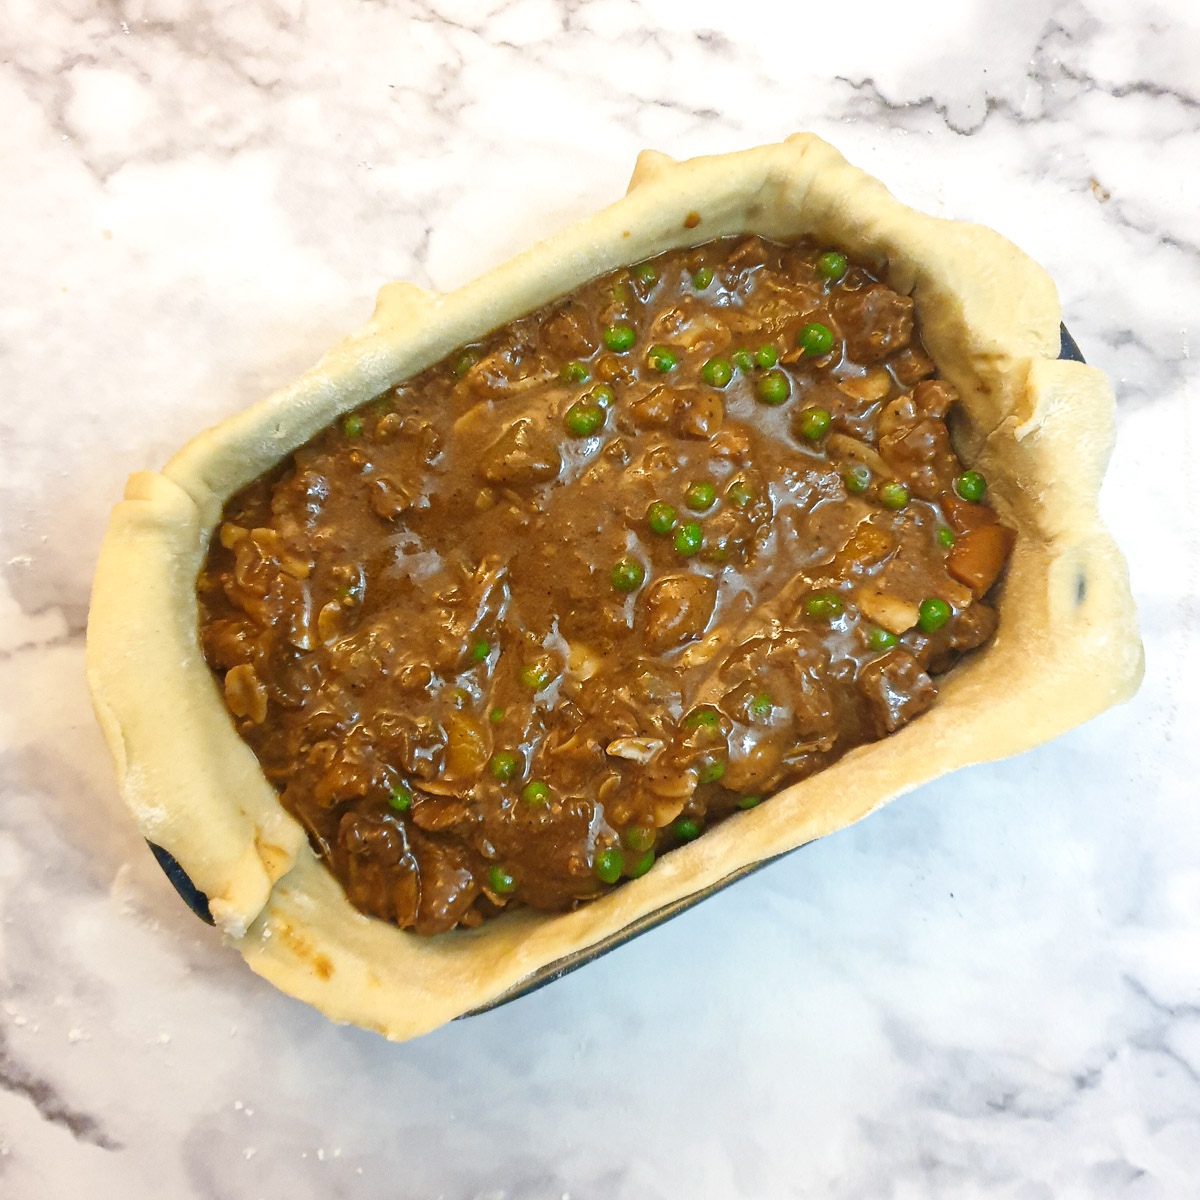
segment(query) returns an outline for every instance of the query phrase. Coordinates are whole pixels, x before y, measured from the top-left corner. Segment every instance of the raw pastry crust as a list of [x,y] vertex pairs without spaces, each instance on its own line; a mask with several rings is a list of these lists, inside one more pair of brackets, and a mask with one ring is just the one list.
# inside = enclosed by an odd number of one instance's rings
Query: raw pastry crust
[[[1132,694],[1141,677],[1142,656],[1124,562],[1097,516],[1097,496],[1114,434],[1114,399],[1101,372],[1059,359],[1059,305],[1048,275],[995,231],[913,212],[816,136],[798,133],[780,144],[678,163],[654,151],[641,154],[626,197],[447,296],[398,282],[382,287],[372,319],[290,386],[193,439],[160,472],[134,474],[113,514],[95,575],[88,634],[88,676],[96,710],[116,763],[120,790],[144,835],[170,852],[209,899],[215,919],[255,971],[329,1015],[401,1039],[421,1034],[502,994],[537,969],[605,939],[660,907],[714,884],[733,871],[844,827],[900,794],[960,766],[1011,755],[1042,743]],[[962,395],[958,451],[987,474],[996,507],[1020,531],[1000,602],[1001,619],[995,641],[946,680],[934,709],[885,741],[857,748],[832,766],[666,856],[646,875],[567,915],[514,911],[474,929],[424,939],[354,911],[277,798],[230,719],[198,643],[196,577],[225,500],[346,411],[427,367],[458,346],[548,302],[596,275],[678,246],[749,231],[780,241],[807,235],[884,267],[891,287],[913,296],[927,347]]]

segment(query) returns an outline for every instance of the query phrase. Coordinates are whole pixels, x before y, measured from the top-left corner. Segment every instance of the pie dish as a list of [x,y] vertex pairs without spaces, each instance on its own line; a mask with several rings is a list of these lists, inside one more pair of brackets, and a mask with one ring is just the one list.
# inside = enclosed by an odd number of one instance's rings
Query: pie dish
[[228,500],[197,580],[200,641],[235,728],[356,909],[427,937],[471,927],[520,907],[569,912],[650,871],[675,848],[917,718],[937,701],[938,680],[992,637],[998,618],[990,600],[1016,535],[987,500],[987,478],[956,457],[949,429],[958,397],[921,344],[912,304],[862,264],[804,239],[787,245],[747,233],[683,247],[605,274],[456,352],[342,417]]
[[[339,1021],[350,1021],[397,1039],[414,1036],[479,1006],[750,866],[849,824],[904,791],[957,767],[1006,756],[1043,742],[1133,693],[1141,676],[1141,652],[1123,562],[1097,516],[1096,499],[1113,437],[1113,398],[1100,372],[1059,358],[1059,310],[1052,282],[1041,269],[993,231],[914,213],[819,139],[801,133],[778,145],[681,163],[647,151],[639,159],[627,197],[448,296],[435,296],[407,284],[385,285],[370,323],[333,349],[295,384],[194,439],[159,472],[134,475],[114,513],[96,570],[88,639],[88,676],[98,716],[115,759],[121,792],[145,836],[172,856],[209,901],[212,917],[257,972]],[[353,909],[231,723],[198,644],[196,580],[225,501],[339,417],[467,343],[612,269],[676,248],[748,231],[782,243],[805,236],[879,266],[891,288],[912,296],[928,351],[961,396],[955,446],[964,461],[987,475],[996,509],[1018,535],[999,602],[1000,626],[989,647],[946,677],[936,706],[887,740],[865,745],[752,810],[740,813],[662,859],[650,873],[571,913],[514,911],[476,928],[423,940]]]

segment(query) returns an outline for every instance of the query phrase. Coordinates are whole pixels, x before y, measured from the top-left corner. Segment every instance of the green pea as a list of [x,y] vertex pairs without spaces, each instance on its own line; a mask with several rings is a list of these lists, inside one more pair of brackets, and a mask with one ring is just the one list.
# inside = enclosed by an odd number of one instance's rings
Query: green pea
[[412,791],[401,783],[391,789],[388,800],[389,806],[394,810],[401,813],[408,812],[412,805]]
[[748,350],[741,348],[733,351],[730,356],[733,366],[744,374],[748,374],[753,370],[754,364],[754,358]]
[[604,423],[605,415],[604,409],[585,400],[575,401],[567,410],[564,419],[564,425],[573,436],[582,437],[593,435]]
[[623,841],[628,848],[638,853],[642,853],[652,848],[656,839],[655,831],[650,827],[634,825],[626,828],[623,834]]
[[755,495],[750,485],[744,480],[735,480],[728,489],[726,495],[729,502],[738,508],[744,508],[754,501]]
[[957,477],[955,481],[955,489],[964,500],[977,503],[983,500],[987,489],[986,481],[983,475],[973,470],[968,470]]
[[490,888],[495,894],[507,894],[513,891],[516,885],[513,875],[498,865],[493,864],[489,867],[487,875]]
[[759,398],[765,403],[772,406],[777,406],[786,401],[790,393],[790,385],[787,377],[781,370],[772,370],[760,378],[757,389]]
[[649,505],[646,516],[647,522],[652,532],[659,535],[664,535],[670,532],[675,526],[677,522],[677,514],[674,507],[666,503],[656,501]]
[[843,602],[837,593],[832,591],[815,592],[807,598],[804,605],[805,611],[808,615],[814,618],[830,620],[840,615],[843,610]]
[[698,782],[702,784],[717,782],[723,777],[725,770],[725,763],[718,759],[709,759],[702,764],[698,777]]
[[489,771],[497,781],[504,782],[511,781],[518,773],[520,766],[519,758],[511,751],[499,751],[493,755],[489,762]]
[[732,378],[733,370],[729,360],[719,357],[715,357],[706,361],[701,368],[701,378],[710,385],[719,388],[723,388],[728,385]]
[[719,715],[714,709],[698,709],[689,714],[684,721],[684,725],[691,728],[704,727],[715,727],[719,722]]
[[713,277],[713,272],[709,267],[704,266],[695,271],[692,277],[692,284],[695,289],[700,291],[704,290],[712,283]]
[[803,437],[812,441],[817,441],[828,432],[831,421],[831,417],[828,411],[818,407],[808,407],[801,412],[798,422],[798,428]]
[[870,483],[871,473],[868,467],[862,463],[855,462],[851,464],[843,475],[843,482],[847,490],[852,493],[857,494],[865,492]]
[[648,285],[652,285],[658,280],[658,272],[652,263],[647,262],[635,265],[632,269],[632,273],[637,280],[643,284]]
[[764,369],[774,367],[778,360],[778,355],[774,345],[767,344],[758,348],[754,353],[754,361],[757,366]]
[[926,633],[934,633],[945,625],[951,614],[951,609],[947,602],[939,598],[931,597],[923,600],[920,605],[918,623],[920,629]]
[[520,680],[523,685],[537,691],[543,690],[548,684],[552,676],[550,671],[545,665],[533,664],[522,668],[519,675]]
[[940,546],[947,548],[953,545],[956,539],[954,531],[948,527],[940,527],[937,532],[937,540]]
[[630,325],[618,323],[606,327],[603,333],[603,339],[606,346],[609,350],[620,353],[629,350],[633,345],[636,339],[635,331]]
[[875,626],[868,630],[866,639],[868,647],[873,651],[880,652],[888,650],[896,646],[898,641],[896,635],[882,628]]
[[760,720],[764,719],[770,715],[773,709],[773,703],[768,693],[760,693],[752,698],[749,705],[749,710],[752,718]]
[[612,405],[615,400],[614,390],[608,384],[598,384],[587,393],[589,399],[602,409],[606,409]]
[[576,361],[565,363],[559,373],[560,380],[565,383],[574,384],[585,382],[589,379],[589,371],[583,363]]
[[348,437],[357,437],[363,432],[364,424],[362,417],[357,414],[352,414],[345,417],[342,424],[344,434]]
[[848,262],[846,256],[836,251],[829,251],[820,255],[816,261],[816,267],[819,274],[832,281],[837,281],[845,274],[848,267]]
[[808,323],[801,328],[797,336],[797,345],[806,355],[816,357],[829,353],[833,345],[833,334],[828,327],[820,323]]
[[522,800],[527,804],[533,806],[541,806],[548,803],[549,793],[548,785],[544,781],[537,780],[527,783],[522,792]]
[[619,560],[613,567],[610,574],[611,583],[614,589],[619,592],[626,593],[636,590],[644,582],[645,573],[643,565],[635,559],[626,557]]
[[480,353],[477,348],[470,347],[464,349],[457,354],[452,363],[452,372],[456,377],[461,378],[479,361]]
[[703,534],[700,524],[693,522],[686,522],[676,529],[674,539],[674,546],[677,553],[685,557],[693,555],[700,549],[703,539]]
[[653,851],[647,851],[634,861],[634,863],[628,868],[627,874],[630,879],[636,879],[647,873],[653,865],[655,858]]
[[672,832],[680,841],[692,841],[700,834],[700,827],[697,821],[689,817],[680,817],[672,824]]
[[647,353],[647,364],[651,369],[661,373],[668,373],[678,365],[679,357],[677,353],[669,347],[661,345],[653,345]]
[[698,481],[690,484],[685,493],[685,501],[688,507],[694,511],[701,512],[711,508],[716,498],[716,489],[712,483],[705,481]]
[[609,290],[609,294],[612,302],[619,305],[627,303],[630,298],[629,288],[625,283],[617,282],[612,285]]
[[472,644],[471,651],[471,657],[477,662],[481,662],[487,659],[491,649],[487,640],[479,639]]
[[601,882],[608,884],[616,883],[620,878],[624,868],[624,856],[618,848],[612,847],[600,851],[596,854],[594,862],[594,873]]
[[909,495],[906,486],[897,482],[890,481],[881,485],[878,492],[879,501],[884,507],[894,511],[902,510],[909,503]]
[[489,721],[494,724],[496,724],[503,720],[504,714],[504,708],[496,707],[489,712]]
[[739,809],[747,810],[755,807],[762,802],[762,796],[750,795],[741,797],[737,802]]

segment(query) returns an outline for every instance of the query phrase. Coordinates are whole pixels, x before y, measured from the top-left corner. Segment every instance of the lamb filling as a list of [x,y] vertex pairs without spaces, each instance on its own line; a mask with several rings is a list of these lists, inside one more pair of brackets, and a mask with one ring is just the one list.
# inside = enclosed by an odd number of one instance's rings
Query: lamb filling
[[1002,571],[1015,538],[988,504],[986,479],[957,460],[945,423],[957,397],[921,344],[911,301],[836,250],[741,236],[674,251],[611,273],[465,347],[326,429],[227,503],[198,581],[201,644],[238,731],[357,909],[425,935],[473,925],[516,905],[567,911],[653,869],[657,858],[861,745],[894,732],[935,702],[938,676],[992,636],[997,617],[985,598]]

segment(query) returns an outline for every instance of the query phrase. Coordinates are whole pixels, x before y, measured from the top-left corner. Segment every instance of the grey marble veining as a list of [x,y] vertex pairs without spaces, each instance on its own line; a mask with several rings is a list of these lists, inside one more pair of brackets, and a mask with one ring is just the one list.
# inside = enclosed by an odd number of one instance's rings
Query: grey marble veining
[[[1200,1195],[1200,488],[1193,331],[1200,304],[1200,12],[1190,0],[968,0],[824,7],[669,0],[6,0],[0,6],[0,841],[0,1194],[7,1198],[441,1197],[474,1200],[779,1197],[1185,1198]],[[1136,700],[1041,750],[939,782],[785,861],[537,995],[403,1046],[334,1025],[260,981],[177,901],[122,811],[82,682],[82,633],[95,548],[126,473],[160,463],[186,436],[286,382],[369,311],[376,286],[393,277],[447,289],[618,194],[643,145],[685,156],[772,140],[801,127],[819,132],[916,206],[996,226],[1052,270],[1077,341],[1117,384],[1121,432],[1101,505],[1128,557],[1147,642],[1147,682]]]

